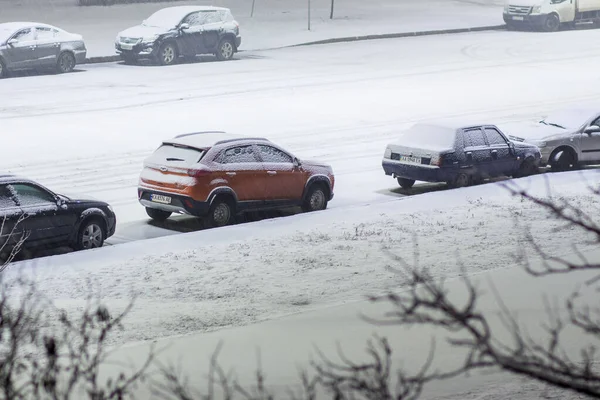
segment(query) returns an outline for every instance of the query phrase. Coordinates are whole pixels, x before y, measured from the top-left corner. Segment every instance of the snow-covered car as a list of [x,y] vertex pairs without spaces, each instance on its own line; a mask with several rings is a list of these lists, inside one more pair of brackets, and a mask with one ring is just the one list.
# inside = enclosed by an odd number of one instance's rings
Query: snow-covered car
[[51,25],[33,22],[11,22],[0,24],[0,78],[7,75],[9,71],[45,69],[53,69],[60,73],[71,72],[77,64],[83,63],[86,58],[87,50],[83,39],[81,35],[69,32]]
[[73,197],[55,193],[43,186],[31,180],[13,175],[0,175],[0,260],[6,259],[8,254],[16,246],[29,249],[40,248],[52,248],[64,246],[69,246],[77,250],[89,249],[100,247],[104,244],[104,240],[115,233],[116,217],[110,205],[99,200]]
[[162,65],[172,65],[181,57],[192,59],[198,55],[213,54],[220,60],[230,60],[238,50],[241,43],[239,24],[233,17],[229,9],[220,7],[204,6],[176,6],[162,9],[154,13],[140,25],[129,28],[119,33],[115,42],[115,48],[126,63],[134,63],[140,59],[156,60]]
[[333,197],[334,179],[332,168],[327,164],[299,159],[267,139],[228,134],[224,132],[199,132],[184,134],[163,142],[155,152],[145,160],[138,184],[138,197],[151,219],[164,222],[172,213],[187,214],[203,218],[212,227],[228,225],[236,214],[250,211],[287,208],[300,205],[304,211],[324,210]]
[[596,108],[579,107],[558,111],[547,116],[535,124],[529,125],[520,125],[514,128],[505,129],[514,141],[527,142],[537,145],[540,149],[542,154],[541,166],[551,165],[552,170],[562,171],[575,168],[579,165],[592,164],[600,164],[600,107]]
[[486,178],[500,176],[522,177],[536,172],[541,155],[539,150],[535,145],[524,143],[516,143],[510,140],[496,126],[487,124],[457,123],[441,121],[440,122],[418,123],[400,134],[395,142],[387,145],[382,162],[385,174],[396,178],[401,188],[410,189],[416,181],[444,182],[453,187],[463,187]]

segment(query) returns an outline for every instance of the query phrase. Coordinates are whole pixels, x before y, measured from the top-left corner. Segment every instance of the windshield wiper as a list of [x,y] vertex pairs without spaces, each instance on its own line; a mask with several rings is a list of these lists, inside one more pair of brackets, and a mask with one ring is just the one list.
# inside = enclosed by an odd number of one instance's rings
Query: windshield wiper
[[169,157],[171,158],[166,158],[166,161],[185,161],[184,159]]
[[553,123],[551,122],[549,123],[543,120],[539,122],[542,123],[546,125],[557,127],[562,129],[566,129],[565,127],[559,124]]

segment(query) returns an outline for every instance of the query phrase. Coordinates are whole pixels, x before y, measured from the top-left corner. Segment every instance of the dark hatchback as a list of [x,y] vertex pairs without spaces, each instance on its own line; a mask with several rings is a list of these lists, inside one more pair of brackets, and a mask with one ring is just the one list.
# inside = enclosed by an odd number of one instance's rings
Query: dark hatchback
[[239,25],[234,19],[229,9],[220,7],[204,6],[177,6],[162,9],[154,13],[140,25],[126,29],[118,34],[115,44],[116,50],[127,63],[134,63],[138,60],[145,59],[155,60],[162,65],[170,65],[176,63],[180,57],[192,59],[198,55],[213,54],[220,60],[230,60],[237,51],[241,43]]
[[64,246],[69,246],[76,250],[90,249],[103,246],[105,239],[113,235],[115,231],[116,218],[111,206],[102,201],[71,198],[53,192],[41,185],[31,180],[11,175],[0,175],[0,219],[2,226],[0,233],[0,260],[6,260],[12,250],[22,240],[21,249],[54,248]]
[[487,178],[502,176],[523,177],[537,172],[541,156],[539,148],[535,145],[510,141],[495,125],[475,124],[432,123],[421,123],[413,126],[403,133],[398,141],[387,146],[382,163],[385,174],[396,178],[402,188],[411,188],[416,180],[430,182],[445,182],[454,187],[463,187]]

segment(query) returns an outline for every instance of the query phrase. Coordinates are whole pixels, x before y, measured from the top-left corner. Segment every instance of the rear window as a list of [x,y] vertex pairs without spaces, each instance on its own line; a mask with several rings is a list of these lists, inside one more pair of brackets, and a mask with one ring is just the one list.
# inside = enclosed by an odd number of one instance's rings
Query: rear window
[[162,144],[147,160],[148,162],[157,164],[187,167],[197,163],[202,158],[206,151],[189,147],[177,146],[170,144]]
[[431,149],[450,149],[454,148],[456,133],[453,129],[431,125],[421,124],[417,124],[405,131],[400,138],[399,144],[412,147]]

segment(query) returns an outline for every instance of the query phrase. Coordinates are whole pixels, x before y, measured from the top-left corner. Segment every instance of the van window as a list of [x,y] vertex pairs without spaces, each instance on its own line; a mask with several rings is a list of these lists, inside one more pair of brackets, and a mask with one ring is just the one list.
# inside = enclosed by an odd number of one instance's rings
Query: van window
[[489,145],[507,145],[507,142],[497,130],[492,128],[485,128],[485,133],[487,137]]
[[463,131],[464,146],[465,148],[472,147],[487,147],[484,137],[482,129],[476,128],[478,129],[471,129]]

